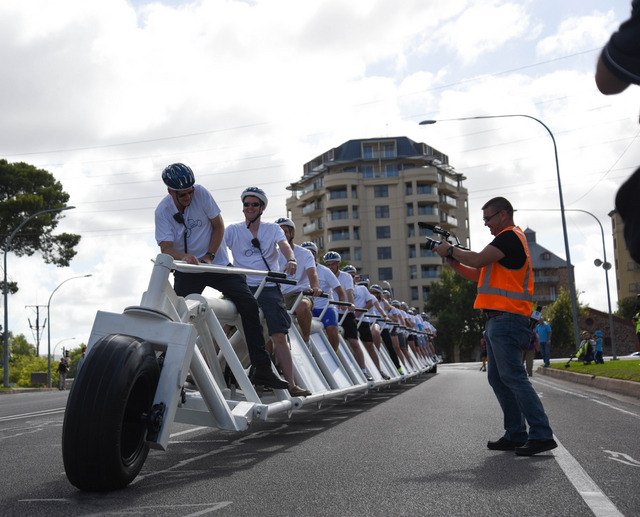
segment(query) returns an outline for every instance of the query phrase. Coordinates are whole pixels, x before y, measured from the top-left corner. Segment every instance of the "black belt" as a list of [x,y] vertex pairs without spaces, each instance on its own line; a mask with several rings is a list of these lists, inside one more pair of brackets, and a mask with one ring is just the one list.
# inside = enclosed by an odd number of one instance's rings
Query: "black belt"
[[483,310],[484,314],[485,314],[487,319],[490,319],[494,317],[502,315],[504,312],[505,311],[489,310]]

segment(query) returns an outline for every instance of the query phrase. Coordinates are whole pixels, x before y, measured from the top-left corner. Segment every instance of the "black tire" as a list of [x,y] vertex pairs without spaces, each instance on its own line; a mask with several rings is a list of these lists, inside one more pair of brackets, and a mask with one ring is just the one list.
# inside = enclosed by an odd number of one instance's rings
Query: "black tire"
[[149,446],[145,441],[147,426],[144,416],[150,414],[160,373],[158,363],[152,346],[147,342],[134,337],[118,334],[104,336],[91,348],[72,386],[68,399],[63,426],[62,443],[63,462],[68,479],[77,488],[87,491],[109,491],[126,487],[139,473],[147,457]]

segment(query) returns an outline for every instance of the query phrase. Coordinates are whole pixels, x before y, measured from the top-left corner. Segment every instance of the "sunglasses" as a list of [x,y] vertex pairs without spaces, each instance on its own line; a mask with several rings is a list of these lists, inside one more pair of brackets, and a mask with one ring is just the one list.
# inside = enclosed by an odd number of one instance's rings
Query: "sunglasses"
[[485,223],[490,221],[490,220],[501,212],[501,210],[488,217],[483,217],[483,220]]
[[245,207],[259,207],[261,203],[259,202],[244,202],[243,205]]
[[194,195],[193,194],[195,189],[192,189],[188,191],[176,192],[176,196],[179,198],[181,198]]

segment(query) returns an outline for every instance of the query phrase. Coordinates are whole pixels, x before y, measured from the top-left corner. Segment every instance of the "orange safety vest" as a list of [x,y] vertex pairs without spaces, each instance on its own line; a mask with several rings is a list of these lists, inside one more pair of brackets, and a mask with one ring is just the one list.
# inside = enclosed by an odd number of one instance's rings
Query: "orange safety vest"
[[482,268],[480,275],[474,308],[503,311],[530,316],[532,311],[534,283],[530,256],[526,237],[519,227],[511,226],[502,231],[513,230],[520,239],[524,247],[527,259],[523,267],[517,270],[507,269],[497,262],[492,263]]

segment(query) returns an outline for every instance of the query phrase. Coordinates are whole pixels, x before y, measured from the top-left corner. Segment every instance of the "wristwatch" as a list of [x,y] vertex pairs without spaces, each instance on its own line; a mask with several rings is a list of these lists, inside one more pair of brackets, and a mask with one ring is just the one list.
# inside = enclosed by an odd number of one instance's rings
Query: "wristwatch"
[[288,258],[288,262],[292,262],[296,263],[298,261],[294,258],[290,258],[289,260]]
[[452,258],[453,258],[453,254],[454,246],[450,246],[450,247],[447,252],[447,257]]
[[212,261],[215,259],[215,253],[211,252],[207,252],[206,255],[210,256]]

